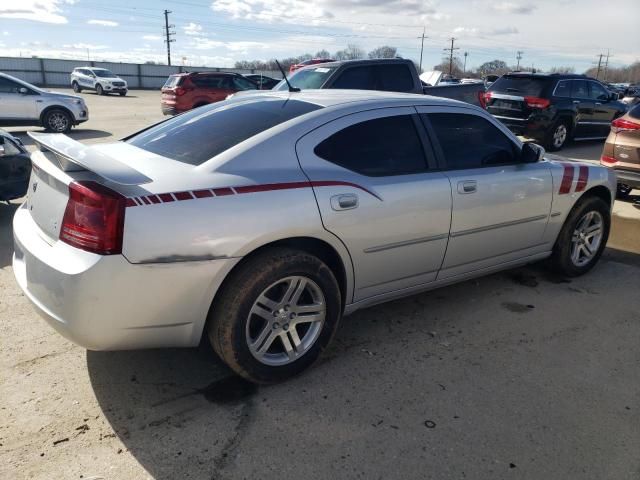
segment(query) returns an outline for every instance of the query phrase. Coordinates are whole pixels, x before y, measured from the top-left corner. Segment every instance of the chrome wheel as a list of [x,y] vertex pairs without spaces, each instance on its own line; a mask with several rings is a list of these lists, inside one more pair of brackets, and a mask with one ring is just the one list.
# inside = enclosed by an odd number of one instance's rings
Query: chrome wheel
[[320,335],[326,316],[326,304],[324,294],[318,285],[308,277],[300,276],[290,276],[276,282],[265,289],[253,304],[246,322],[246,341],[252,355],[263,364],[277,366],[288,364],[296,360],[309,351]]
[[571,256],[571,260],[574,265],[578,267],[582,267],[589,263],[597,253],[601,245],[603,236],[604,226],[602,215],[597,211],[590,211],[583,216],[577,224],[572,236]]
[[563,124],[559,124],[556,128],[553,135],[553,145],[555,148],[559,148],[565,143],[567,136],[568,132],[567,131],[567,127]]
[[55,132],[65,132],[69,127],[69,118],[64,113],[58,112],[54,112],[48,115],[48,125],[51,130]]

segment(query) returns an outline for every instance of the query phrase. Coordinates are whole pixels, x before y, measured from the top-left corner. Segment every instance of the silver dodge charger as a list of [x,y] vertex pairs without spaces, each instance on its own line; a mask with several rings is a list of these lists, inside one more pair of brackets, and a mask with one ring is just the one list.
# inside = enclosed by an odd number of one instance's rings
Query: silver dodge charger
[[235,372],[260,384],[281,381],[308,368],[328,345],[341,317],[357,309],[501,270],[549,258],[549,264],[567,277],[585,274],[598,261],[608,238],[615,180],[612,171],[596,165],[548,160],[540,146],[521,143],[512,133],[483,110],[464,103],[426,96],[368,91],[313,90],[302,92],[265,92],[234,98],[163,121],[118,142],[85,146],[63,135],[31,133],[40,150],[32,155],[33,170],[26,200],[13,220],[15,241],[14,274],[21,288],[47,322],[68,339],[88,349],[101,350],[197,346],[204,338]]

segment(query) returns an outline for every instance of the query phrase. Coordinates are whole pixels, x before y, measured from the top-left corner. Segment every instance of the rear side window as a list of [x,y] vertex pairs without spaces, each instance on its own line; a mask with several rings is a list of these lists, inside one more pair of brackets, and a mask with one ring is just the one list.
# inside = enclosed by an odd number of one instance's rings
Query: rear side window
[[244,78],[240,77],[233,77],[233,87],[234,89],[243,90],[253,90],[257,89],[257,85],[254,83]]
[[[264,99],[252,99],[242,103],[226,104],[222,102],[214,106],[195,109],[154,126],[127,139],[128,143],[140,148],[175,160],[193,165],[199,165],[234,146],[270,128],[294,118],[319,109],[319,105],[296,100]],[[265,168],[269,167],[265,162]]]
[[412,92],[414,89],[414,79],[407,65],[394,65],[390,64],[377,66],[375,68],[378,78],[378,89],[384,91],[407,92]]
[[181,76],[169,76],[164,85],[164,88],[170,88],[175,87],[179,85],[183,77]]
[[1,77],[0,78],[0,93],[18,93],[18,91],[20,87],[20,85],[8,79]]
[[469,169],[514,164],[519,163],[519,149],[507,136],[487,120],[475,115],[448,113],[435,113],[428,116],[444,155],[449,169]]
[[574,98],[581,98],[586,99],[590,98],[589,95],[588,82],[584,80],[574,80],[571,82],[572,86],[572,92],[571,96]]
[[334,134],[317,145],[314,151],[317,156],[335,164],[363,175],[376,177],[383,176],[390,176],[423,172],[427,169],[423,148],[415,128],[412,117],[407,115],[380,118],[366,121],[348,127]]
[[556,87],[554,92],[554,96],[559,97],[571,97],[571,82],[569,81],[563,80],[565,81],[559,81]]
[[520,96],[530,96],[539,97],[542,95],[544,88],[547,84],[547,80],[543,78],[538,78],[522,76],[516,76],[504,75],[494,82],[488,90],[500,93],[510,94]]
[[376,85],[375,76],[373,67],[364,66],[362,67],[355,67],[349,68],[340,73],[337,79],[330,87],[334,89],[353,89],[376,90]]

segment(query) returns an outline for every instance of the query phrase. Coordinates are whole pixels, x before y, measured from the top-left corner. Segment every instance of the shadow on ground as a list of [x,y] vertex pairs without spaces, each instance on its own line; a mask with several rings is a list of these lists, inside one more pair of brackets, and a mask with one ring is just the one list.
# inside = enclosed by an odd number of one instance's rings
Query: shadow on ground
[[13,237],[12,222],[13,216],[19,205],[15,200],[8,205],[4,202],[0,202],[0,269],[12,263],[13,248]]

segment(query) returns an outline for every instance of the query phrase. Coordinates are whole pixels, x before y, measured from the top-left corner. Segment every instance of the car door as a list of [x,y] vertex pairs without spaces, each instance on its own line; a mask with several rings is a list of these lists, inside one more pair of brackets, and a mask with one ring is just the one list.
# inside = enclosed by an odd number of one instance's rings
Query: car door
[[594,81],[589,81],[590,97],[594,104],[594,108],[592,120],[593,132],[595,136],[605,137],[609,134],[611,122],[619,112],[615,102],[611,100],[609,92],[600,84]]
[[425,134],[412,107],[378,109],[348,115],[328,123],[301,138],[297,143],[296,150],[302,168],[312,183],[324,227],[339,238],[349,250],[354,266],[355,286],[354,301],[434,281],[445,253],[450,224],[451,206],[451,191],[449,181],[444,174],[433,169],[435,165],[433,154],[426,150],[429,163],[425,158]]
[[589,82],[586,80],[571,80],[571,97],[576,110],[576,122],[574,134],[574,138],[588,138],[594,136],[598,130],[593,125],[595,102],[591,99],[589,91]]
[[438,279],[444,279],[524,258],[551,249],[550,245],[545,245],[543,237],[550,213],[552,196],[552,176],[548,162],[520,163],[520,144],[510,132],[482,112],[459,107],[420,107],[418,109],[436,148],[436,152],[451,183],[452,191],[452,219],[450,237],[445,258]]
[[[34,91],[8,78],[0,77],[0,119],[30,120],[38,118],[36,104],[36,100],[39,95]],[[27,93],[22,93],[20,89],[24,89]]]
[[82,87],[87,88],[93,88],[93,82],[89,71],[85,69],[81,69],[79,70],[78,71],[78,82]]

